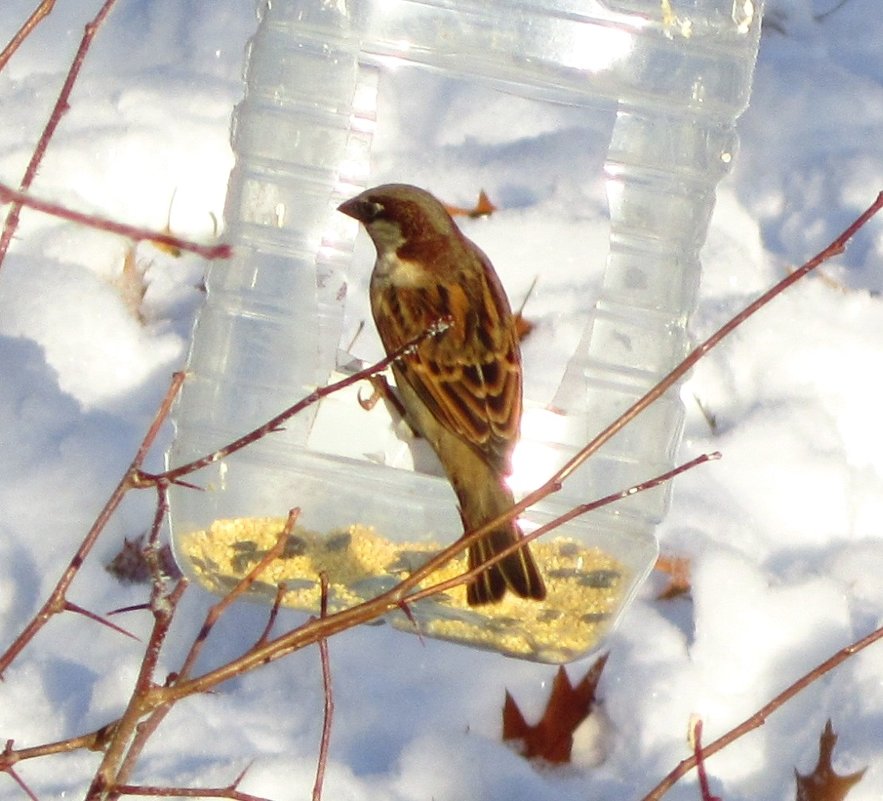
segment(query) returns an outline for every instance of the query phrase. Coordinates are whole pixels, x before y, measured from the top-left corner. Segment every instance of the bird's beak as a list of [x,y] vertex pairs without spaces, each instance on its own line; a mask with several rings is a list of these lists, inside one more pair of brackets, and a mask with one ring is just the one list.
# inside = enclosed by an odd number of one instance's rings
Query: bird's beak
[[338,211],[359,221],[364,222],[366,218],[366,214],[365,201],[358,196],[348,200],[338,206]]
[[346,201],[339,206],[338,210],[362,223],[367,227],[369,224],[374,222],[383,212],[384,208],[382,203],[367,198],[365,192],[351,199]]

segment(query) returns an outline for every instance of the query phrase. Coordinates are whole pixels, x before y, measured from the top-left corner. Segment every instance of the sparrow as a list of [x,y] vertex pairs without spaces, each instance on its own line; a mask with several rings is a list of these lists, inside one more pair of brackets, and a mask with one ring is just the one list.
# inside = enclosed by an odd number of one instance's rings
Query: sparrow
[[[505,292],[487,256],[460,231],[440,201],[423,189],[406,184],[388,184],[369,189],[340,205],[338,210],[363,224],[376,249],[376,259],[370,281],[370,302],[374,320],[385,351],[391,353],[445,318],[450,325],[440,333],[426,338],[392,365],[393,378],[410,423],[435,451],[456,495],[465,532],[473,531],[513,507],[513,495],[505,481],[519,433],[522,405],[522,366],[515,324]],[[467,601],[472,606],[498,602],[508,590],[523,598],[543,600],[547,589],[527,544],[486,569],[467,585]],[[468,549],[468,568],[475,569],[522,537],[518,524],[513,519],[493,529]]]

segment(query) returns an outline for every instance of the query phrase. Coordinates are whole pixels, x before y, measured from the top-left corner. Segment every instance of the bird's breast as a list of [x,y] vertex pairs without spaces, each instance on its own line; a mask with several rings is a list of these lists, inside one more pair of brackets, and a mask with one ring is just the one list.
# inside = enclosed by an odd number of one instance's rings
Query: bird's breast
[[427,282],[427,276],[425,268],[418,262],[402,258],[394,253],[383,255],[376,260],[373,279],[387,286],[399,289],[415,289],[425,286]]

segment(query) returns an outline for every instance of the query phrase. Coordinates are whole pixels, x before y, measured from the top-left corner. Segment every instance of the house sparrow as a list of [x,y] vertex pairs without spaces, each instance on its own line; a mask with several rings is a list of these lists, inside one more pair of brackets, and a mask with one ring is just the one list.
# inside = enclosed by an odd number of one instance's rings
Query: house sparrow
[[[510,457],[518,438],[522,406],[521,358],[512,313],[497,275],[485,254],[462,234],[440,202],[424,190],[409,185],[391,184],[369,189],[339,206],[340,211],[363,223],[378,253],[370,281],[370,298],[373,316],[384,348],[389,354],[445,317],[452,321],[448,329],[427,339],[391,366],[395,381],[410,422],[435,450],[458,498],[465,532],[475,529],[509,509],[515,501],[503,478],[510,472]],[[470,606],[499,601],[508,588],[520,597],[542,600],[547,591],[527,545],[488,568],[466,587]],[[467,550],[471,570],[522,537],[514,519],[497,527]]]

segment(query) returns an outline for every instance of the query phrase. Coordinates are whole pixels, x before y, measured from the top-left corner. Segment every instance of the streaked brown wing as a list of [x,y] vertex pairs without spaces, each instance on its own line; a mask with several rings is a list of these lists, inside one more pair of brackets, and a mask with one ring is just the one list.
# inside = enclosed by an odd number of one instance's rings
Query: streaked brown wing
[[512,318],[501,289],[496,296],[487,280],[495,281],[495,275],[485,273],[474,294],[484,295],[481,304],[471,304],[468,290],[462,285],[413,289],[400,288],[388,294],[385,303],[391,318],[386,321],[391,330],[383,331],[384,325],[378,325],[385,347],[391,351],[445,315],[453,317],[453,326],[441,334],[425,341],[398,365],[398,370],[422,401],[445,427],[471,444],[500,472],[508,472],[510,453],[518,436],[522,397],[520,355]]

